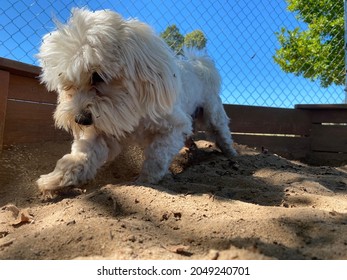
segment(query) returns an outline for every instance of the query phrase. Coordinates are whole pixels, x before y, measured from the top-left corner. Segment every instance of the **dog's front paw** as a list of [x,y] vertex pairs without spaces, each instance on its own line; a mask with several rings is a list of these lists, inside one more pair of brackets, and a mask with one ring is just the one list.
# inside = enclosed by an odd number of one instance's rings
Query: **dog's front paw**
[[86,166],[86,160],[82,158],[70,154],[65,156],[58,161],[54,171],[50,173],[45,175],[41,175],[39,179],[36,182],[41,192],[45,197],[47,196],[51,197],[58,191],[66,187],[71,187],[85,182],[88,178],[88,174]]
[[52,198],[55,192],[62,188],[61,183],[63,175],[58,172],[54,171],[50,173],[45,175],[41,175],[39,179],[36,182],[38,186],[40,191],[44,197],[50,197]]

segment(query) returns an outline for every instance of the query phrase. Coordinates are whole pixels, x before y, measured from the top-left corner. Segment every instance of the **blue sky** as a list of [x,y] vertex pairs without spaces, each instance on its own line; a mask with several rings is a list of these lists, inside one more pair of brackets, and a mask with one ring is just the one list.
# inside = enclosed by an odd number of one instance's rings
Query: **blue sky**
[[201,29],[208,39],[207,52],[212,56],[221,72],[223,81],[222,94],[224,103],[292,108],[296,104],[319,103],[344,103],[344,88],[333,86],[326,89],[320,87],[318,82],[314,82],[289,74],[284,73],[273,61],[274,50],[279,47],[275,34],[282,27],[292,28],[303,25],[296,20],[294,16],[286,10],[286,4],[284,0],[223,0],[216,1],[198,0],[156,0],[148,1],[130,0],[90,1],[86,0],[64,1],[30,0],[2,0],[0,7],[0,56],[32,64],[36,64],[35,54],[40,44],[42,36],[53,29],[54,25],[51,19],[53,15],[61,21],[66,21],[72,7],[88,7],[92,9],[108,8],[117,11],[126,18],[135,17],[150,24],[158,33],[164,30],[168,25],[175,24],[180,28],[181,33],[185,34],[197,29]]

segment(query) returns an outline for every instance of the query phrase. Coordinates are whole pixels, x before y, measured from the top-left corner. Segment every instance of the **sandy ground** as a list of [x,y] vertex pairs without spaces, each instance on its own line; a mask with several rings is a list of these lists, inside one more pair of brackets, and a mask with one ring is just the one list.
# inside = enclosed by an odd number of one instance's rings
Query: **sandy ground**
[[139,186],[132,183],[138,174],[142,159],[141,151],[135,148],[128,151],[114,163],[101,169],[96,179],[88,184],[61,194],[50,200],[42,200],[35,183],[39,175],[51,172],[57,159],[69,151],[69,143],[47,143],[13,147],[3,151],[0,157],[0,259],[347,259],[347,167],[315,167],[288,160],[270,153],[264,154],[243,146],[235,146],[240,154],[234,161],[224,158],[210,142],[198,141],[199,151],[192,156],[184,149],[171,166],[172,176],[168,176],[158,185]]

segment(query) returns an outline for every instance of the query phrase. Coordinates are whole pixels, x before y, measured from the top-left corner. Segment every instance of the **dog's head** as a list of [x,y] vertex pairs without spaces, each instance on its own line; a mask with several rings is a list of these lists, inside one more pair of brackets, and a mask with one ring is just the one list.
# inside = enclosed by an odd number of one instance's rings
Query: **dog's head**
[[136,20],[124,20],[119,14],[106,10],[92,12],[85,9],[73,9],[71,19],[65,24],[57,23],[57,29],[44,36],[38,56],[42,68],[41,79],[46,85],[49,91],[58,91],[58,104],[54,117],[58,126],[75,132],[84,127],[91,126],[104,133],[112,135],[118,138],[134,130],[142,118],[147,118],[155,122],[165,115],[171,112],[178,91],[179,77],[178,70],[172,53],[163,41],[146,25]]

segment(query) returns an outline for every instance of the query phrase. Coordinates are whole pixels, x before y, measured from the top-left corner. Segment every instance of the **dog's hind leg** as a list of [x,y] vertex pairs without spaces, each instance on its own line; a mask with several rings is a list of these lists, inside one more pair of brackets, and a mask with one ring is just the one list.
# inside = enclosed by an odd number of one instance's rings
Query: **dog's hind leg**
[[54,170],[50,173],[45,175],[41,175],[37,182],[37,184],[41,192],[45,195],[52,196],[53,193],[60,189],[85,183],[89,180],[94,178],[98,169],[105,163],[108,158],[109,149],[102,136],[98,135],[92,138],[74,140],[76,141],[72,144],[71,153],[65,155],[58,161]]
[[217,147],[220,149],[225,156],[230,157],[237,155],[237,153],[233,147],[233,142],[230,131],[229,126],[229,119],[225,111],[221,100],[219,96],[216,96],[217,100],[208,104],[204,108],[204,117],[205,121],[208,125],[207,126],[215,139]]

